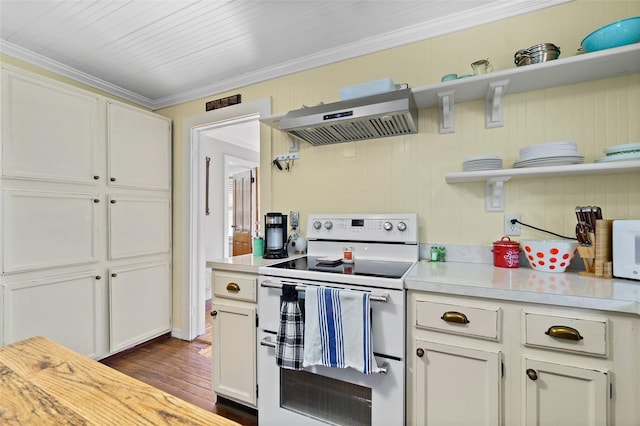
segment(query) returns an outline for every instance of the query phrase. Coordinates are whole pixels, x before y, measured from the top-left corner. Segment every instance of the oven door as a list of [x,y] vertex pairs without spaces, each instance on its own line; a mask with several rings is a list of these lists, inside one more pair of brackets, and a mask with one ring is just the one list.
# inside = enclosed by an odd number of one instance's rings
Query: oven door
[[[258,347],[258,413],[260,426],[269,425],[319,425],[323,424],[352,425],[404,425],[404,394],[405,302],[404,291],[399,289],[368,288],[334,283],[261,276],[259,280],[259,296],[258,300],[259,320]],[[372,301],[372,343],[377,365],[386,369],[386,374],[379,373],[367,375],[350,368],[344,369],[316,366],[297,371],[278,368],[275,357],[275,346],[276,334],[279,326],[282,284],[291,284],[304,288],[311,286],[323,286],[371,292],[372,297],[383,297],[386,301]],[[299,291],[299,301],[304,311],[304,291]]]
[[381,373],[366,375],[350,368],[345,369],[331,368],[319,366],[297,370],[282,369],[277,366],[275,356],[275,334],[263,332],[259,334],[258,361],[259,382],[258,397],[258,413],[260,426],[271,425],[322,425],[326,424],[375,426],[404,425],[404,364],[402,360],[376,356],[377,365],[386,367],[386,374]]

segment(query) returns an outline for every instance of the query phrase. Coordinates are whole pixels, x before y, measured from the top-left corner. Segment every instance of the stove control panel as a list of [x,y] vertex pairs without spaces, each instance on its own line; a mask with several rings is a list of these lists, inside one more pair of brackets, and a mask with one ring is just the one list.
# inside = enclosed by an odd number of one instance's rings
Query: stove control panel
[[355,215],[323,214],[321,215],[310,215],[307,230],[307,239],[312,240],[366,241],[373,242],[392,242],[410,244],[417,244],[418,240],[417,214],[388,214],[378,215],[374,214],[362,215]]

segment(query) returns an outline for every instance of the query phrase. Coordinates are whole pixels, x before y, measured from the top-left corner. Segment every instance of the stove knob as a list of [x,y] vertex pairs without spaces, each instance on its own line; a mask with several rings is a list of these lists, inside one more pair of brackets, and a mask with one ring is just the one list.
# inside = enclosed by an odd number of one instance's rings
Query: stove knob
[[391,231],[393,228],[393,226],[391,222],[388,221],[383,224],[383,228],[387,231]]
[[313,224],[313,228],[317,230],[319,230],[320,229],[322,225],[320,221],[315,221]]
[[397,226],[398,230],[401,231],[401,232],[406,230],[407,229],[407,225],[403,222],[399,222]]
[[328,230],[330,230],[333,226],[332,222],[331,221],[327,221],[324,223],[324,227]]

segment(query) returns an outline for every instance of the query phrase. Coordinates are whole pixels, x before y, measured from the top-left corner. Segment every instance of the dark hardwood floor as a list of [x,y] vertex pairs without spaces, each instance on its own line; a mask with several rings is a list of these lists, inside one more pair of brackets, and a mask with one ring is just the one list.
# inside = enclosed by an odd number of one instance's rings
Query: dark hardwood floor
[[101,362],[121,372],[207,410],[233,420],[245,426],[257,426],[257,416],[255,412],[227,401],[216,403],[217,398],[211,387],[212,374],[211,345],[198,341],[189,342],[173,338],[167,335],[156,339],[144,345],[107,358]]

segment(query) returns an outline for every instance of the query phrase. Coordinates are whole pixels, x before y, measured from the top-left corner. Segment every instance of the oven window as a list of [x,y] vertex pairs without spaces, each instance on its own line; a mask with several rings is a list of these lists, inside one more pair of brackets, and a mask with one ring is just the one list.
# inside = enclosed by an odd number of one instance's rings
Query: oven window
[[349,425],[371,425],[371,418],[372,396],[370,388],[307,372],[285,369],[280,369],[280,403],[281,407],[330,424]]

